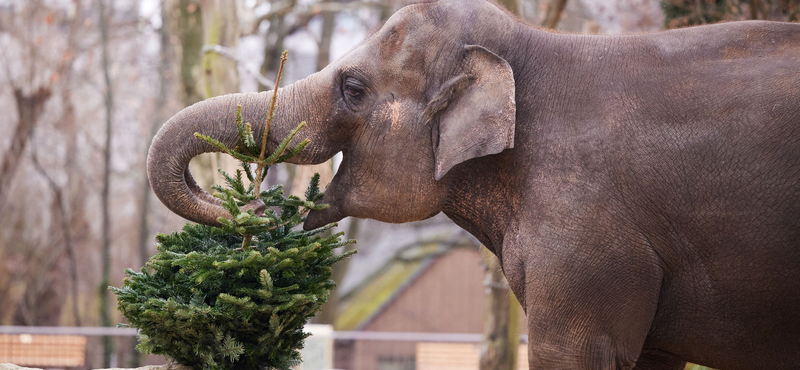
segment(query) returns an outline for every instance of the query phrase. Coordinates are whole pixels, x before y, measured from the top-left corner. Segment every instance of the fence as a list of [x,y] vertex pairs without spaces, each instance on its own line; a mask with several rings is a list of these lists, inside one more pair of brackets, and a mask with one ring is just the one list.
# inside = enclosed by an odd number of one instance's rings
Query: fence
[[[303,362],[296,370],[319,370],[332,369],[355,370],[477,370],[482,334],[458,333],[371,332],[367,331],[334,331],[330,325],[306,325],[305,331],[312,334],[306,341],[302,354]],[[111,336],[116,337],[136,337],[137,331],[131,328],[89,327],[50,327],[0,326],[0,363],[9,362],[17,365],[53,368],[88,368],[86,358],[87,337]],[[527,369],[527,351],[525,345],[520,345],[517,369]],[[151,359],[150,363],[156,362],[167,363],[162,358]],[[525,344],[527,337],[522,335],[521,342]]]

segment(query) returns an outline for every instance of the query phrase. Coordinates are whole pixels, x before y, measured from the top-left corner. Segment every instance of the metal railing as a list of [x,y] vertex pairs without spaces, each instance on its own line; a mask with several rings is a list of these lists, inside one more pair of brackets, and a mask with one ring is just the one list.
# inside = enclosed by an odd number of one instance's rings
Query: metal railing
[[134,328],[98,327],[72,327],[50,326],[0,326],[0,334],[20,334],[43,335],[71,335],[94,336],[138,336],[138,330]]
[[[353,364],[359,362],[362,369],[364,361],[371,361],[377,363],[392,362],[393,366],[413,363],[424,368],[442,365],[434,362],[454,358],[477,369],[480,344],[483,340],[483,334],[477,333],[388,332],[366,331],[334,331],[331,325],[322,325],[308,324],[303,330],[311,334],[306,341],[302,354],[304,370],[332,369],[335,364],[342,368],[351,369]],[[0,343],[0,359],[39,364],[56,351],[48,348],[43,349],[36,346],[61,344],[69,336],[76,336],[80,338],[105,336],[116,337],[120,340],[137,336],[139,330],[132,328],[99,327],[22,326],[0,326],[0,338],[5,337],[5,344]],[[84,363],[85,350],[80,350],[80,365]],[[37,354],[20,357],[23,350]],[[520,336],[520,343],[527,343],[527,336]],[[522,344],[520,351],[521,356],[527,354]],[[521,360],[523,364],[528,360],[526,356]]]
[[[480,343],[483,339],[483,334],[471,333],[442,333],[420,332],[388,332],[366,331],[333,331],[331,337],[335,340],[361,340],[384,341],[439,342],[464,343]],[[54,326],[0,326],[0,334],[60,335],[107,336],[138,336],[138,330],[134,328],[100,327],[76,327]],[[527,343],[527,335],[521,335],[519,340],[523,343]]]

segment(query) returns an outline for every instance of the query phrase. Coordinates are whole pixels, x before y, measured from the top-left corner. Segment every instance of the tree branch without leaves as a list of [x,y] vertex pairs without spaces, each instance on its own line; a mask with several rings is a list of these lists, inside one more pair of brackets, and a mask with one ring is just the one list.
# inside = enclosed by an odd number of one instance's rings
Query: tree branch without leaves
[[77,265],[70,227],[70,222],[71,218],[67,210],[68,205],[64,195],[63,189],[51,178],[39,161],[37,156],[34,151],[32,158],[32,162],[37,172],[44,177],[54,196],[54,207],[57,211],[60,223],[59,224],[64,242],[64,246],[69,262],[69,269],[71,284],[70,284],[72,299],[72,306],[75,323],[76,326],[81,326],[80,312],[78,304],[78,278]]
[[[105,87],[105,141],[103,149],[103,185],[101,191],[102,225],[101,254],[101,277],[98,291],[100,296],[99,312],[102,326],[111,326],[111,318],[110,305],[107,288],[110,284],[110,234],[111,230],[109,202],[110,194],[110,180],[111,168],[110,163],[111,151],[112,125],[114,109],[114,90],[110,75],[109,40],[109,26],[108,17],[106,13],[104,0],[97,0],[99,19],[99,28],[101,39],[101,61]],[[111,356],[114,351],[111,338],[106,335],[103,339],[103,367],[111,367]]]
[[292,13],[301,18],[315,16],[325,12],[335,13],[347,10],[355,10],[367,7],[371,7],[379,9],[389,8],[384,2],[364,1],[358,1],[345,3],[325,2],[318,3],[296,8],[296,1],[283,1],[273,5],[273,9],[269,12],[257,18],[253,25],[252,34],[256,34],[262,21],[268,20],[275,16],[284,16]]
[[20,89],[14,89],[14,96],[16,103],[18,115],[18,121],[11,136],[11,144],[2,156],[2,162],[0,162],[0,210],[3,205],[12,181],[21,161],[22,154],[34,130],[45,104],[51,95],[50,88],[41,87],[32,94],[26,94]]
[[546,13],[545,18],[542,23],[542,26],[551,29],[555,29],[565,9],[568,0],[553,0],[548,4]]
[[275,83],[256,71],[246,66],[240,59],[235,51],[230,48],[215,44],[205,44],[201,50],[203,54],[205,54],[213,52],[225,57],[235,62],[249,74],[255,78],[258,82],[260,84],[268,89],[272,89],[275,87]]

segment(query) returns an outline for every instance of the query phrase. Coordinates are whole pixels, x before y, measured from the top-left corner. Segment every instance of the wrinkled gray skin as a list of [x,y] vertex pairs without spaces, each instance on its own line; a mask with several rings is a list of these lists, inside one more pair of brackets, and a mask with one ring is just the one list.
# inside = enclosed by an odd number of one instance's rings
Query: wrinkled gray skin
[[[796,369],[800,367],[800,24],[756,22],[729,23],[634,36],[590,36],[552,33],[526,26],[484,0],[442,0],[405,7],[364,43],[322,71],[281,90],[270,148],[302,119],[309,122],[299,139],[309,137],[313,143],[292,161],[299,164],[320,163],[342,150],[343,163],[324,196],[331,208],[310,214],[305,226],[310,229],[349,216],[399,223],[423,219],[442,212],[474,235],[500,258],[506,276],[528,315],[530,369],[682,369],[685,360],[722,369]],[[193,221],[212,225],[225,213],[209,195],[198,189],[187,170],[190,158],[213,149],[191,136],[195,131],[235,144],[234,116],[237,103],[243,105],[245,119],[262,129],[270,93],[220,96],[189,107],[167,122],[154,140],[148,159],[149,178],[158,197],[173,211]]]

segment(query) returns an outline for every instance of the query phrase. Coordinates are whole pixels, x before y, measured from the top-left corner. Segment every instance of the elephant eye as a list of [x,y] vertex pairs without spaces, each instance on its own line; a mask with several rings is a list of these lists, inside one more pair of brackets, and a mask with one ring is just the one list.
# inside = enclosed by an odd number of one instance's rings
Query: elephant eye
[[350,104],[357,105],[363,100],[366,95],[366,86],[360,81],[352,77],[347,77],[344,82],[343,87],[343,93]]

